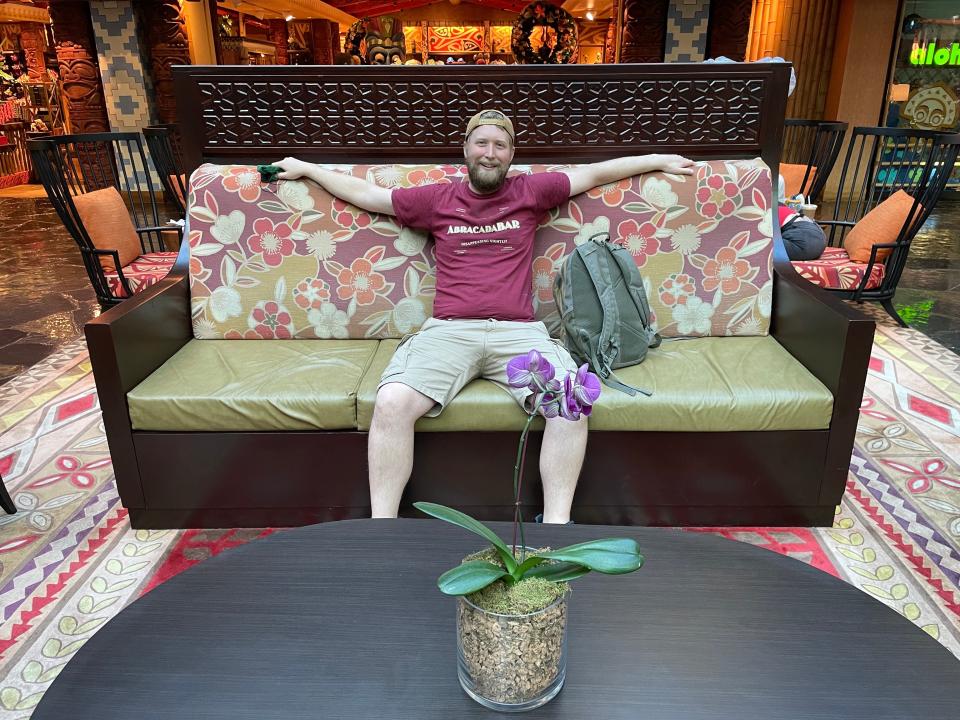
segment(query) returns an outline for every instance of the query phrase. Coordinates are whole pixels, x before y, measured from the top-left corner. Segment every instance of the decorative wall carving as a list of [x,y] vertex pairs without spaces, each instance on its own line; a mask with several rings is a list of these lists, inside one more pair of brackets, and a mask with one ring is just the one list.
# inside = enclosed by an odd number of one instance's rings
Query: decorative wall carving
[[610,64],[615,63],[616,59],[617,25],[615,17],[609,21],[604,46],[604,62]]
[[737,61],[744,61],[746,53],[753,4],[753,0],[711,0],[707,58],[725,56]]
[[44,78],[44,66],[43,53],[47,46],[44,28],[40,23],[21,23],[20,28],[20,45],[25,54],[28,73],[31,80],[38,81]]
[[75,133],[105,132],[110,129],[101,82],[89,11],[88,2],[60,2],[51,4],[49,9],[55,36],[58,40],[56,48],[65,99],[69,107],[70,129]]
[[270,31],[269,39],[276,47],[275,63],[279,65],[288,65],[288,33],[287,22],[282,19],[269,19]]
[[154,98],[157,115],[161,123],[171,123],[177,120],[176,100],[174,96],[171,66],[179,64],[190,64],[189,43],[180,5],[176,0],[149,0],[149,2],[138,3],[141,21],[147,45],[147,54],[151,60],[149,69],[154,88]]
[[623,21],[621,41],[620,63],[662,62],[664,57],[665,34],[669,5],[669,0],[623,0],[622,5]]
[[[787,69],[776,64],[752,67],[659,65],[616,66],[599,78],[591,66],[543,67],[534,80],[520,67],[465,67],[451,80],[448,69],[416,67],[325,69],[319,77],[316,68],[257,66],[240,73],[230,68],[185,68],[176,72],[191,108],[184,119],[187,164],[203,155],[224,160],[272,155],[294,147],[305,157],[321,161],[365,162],[390,159],[433,161],[455,157],[461,150],[464,120],[481,108],[492,104],[511,115],[518,132],[518,158],[531,162],[545,157],[574,161],[653,150],[749,157],[764,153],[776,162],[780,140],[770,128],[762,139],[763,122],[783,129],[770,119],[778,110],[771,99],[778,97],[774,84],[782,82],[784,100]],[[766,141],[776,142],[776,147],[763,147]]]

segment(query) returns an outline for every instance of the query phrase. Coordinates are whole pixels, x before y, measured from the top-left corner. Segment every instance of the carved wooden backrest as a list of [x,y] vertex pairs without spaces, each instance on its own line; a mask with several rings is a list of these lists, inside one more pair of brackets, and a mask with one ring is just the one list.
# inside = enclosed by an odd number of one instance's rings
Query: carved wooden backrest
[[675,152],[698,158],[742,159],[760,156],[776,173],[781,143],[790,65],[777,63],[695,64],[570,65],[572,66],[293,66],[180,66],[173,68],[188,173],[202,163],[267,162],[291,155],[318,162],[374,163],[393,162],[457,162],[462,156],[462,134],[468,118],[482,108],[493,107],[511,115],[517,131],[517,163],[588,162],[628,154]]

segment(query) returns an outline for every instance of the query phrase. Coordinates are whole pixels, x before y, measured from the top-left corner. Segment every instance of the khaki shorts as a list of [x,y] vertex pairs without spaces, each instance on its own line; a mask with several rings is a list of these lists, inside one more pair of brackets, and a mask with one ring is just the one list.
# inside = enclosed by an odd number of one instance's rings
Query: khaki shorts
[[426,413],[427,417],[436,417],[465,385],[478,377],[490,380],[509,393],[523,408],[526,397],[532,394],[528,388],[514,388],[508,384],[506,369],[508,361],[533,349],[538,350],[556,369],[558,378],[562,379],[566,371],[576,371],[577,366],[561,342],[550,337],[543,322],[498,321],[490,319],[446,320],[429,318],[419,332],[404,338],[382,376],[378,388],[389,383],[402,383],[434,400],[437,404]]

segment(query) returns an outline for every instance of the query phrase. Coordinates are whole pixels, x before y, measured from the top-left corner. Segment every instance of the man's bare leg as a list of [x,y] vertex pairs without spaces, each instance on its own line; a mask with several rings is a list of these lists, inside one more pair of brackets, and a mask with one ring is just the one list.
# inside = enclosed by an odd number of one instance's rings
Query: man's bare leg
[[570,512],[575,491],[584,458],[588,433],[588,424],[586,416],[575,422],[559,417],[547,420],[540,455],[540,473],[543,485],[544,499],[543,523],[565,523],[570,520]]
[[416,421],[434,406],[435,401],[403,383],[387,383],[378,392],[368,438],[368,461],[371,504],[371,514],[373,518],[397,518],[402,493],[412,471],[414,443],[414,426]]

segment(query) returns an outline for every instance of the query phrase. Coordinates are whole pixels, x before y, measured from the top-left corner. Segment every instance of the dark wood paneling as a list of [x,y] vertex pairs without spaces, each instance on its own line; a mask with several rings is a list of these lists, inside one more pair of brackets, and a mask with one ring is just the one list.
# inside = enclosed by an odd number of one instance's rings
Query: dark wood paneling
[[775,64],[705,65],[644,65],[524,67],[520,66],[412,67],[307,66],[301,67],[178,67],[174,71],[179,103],[192,111],[180,114],[189,169],[204,160],[225,162],[276,159],[290,153],[318,162],[450,161],[462,156],[462,135],[467,118],[483,107],[496,106],[511,116],[517,130],[517,162],[592,161],[631,153],[681,152],[698,157],[762,157],[774,168],[779,158],[789,65]]
[[287,65],[288,61],[288,33],[287,22],[282,19],[269,19],[270,33],[270,41],[276,46],[276,57],[275,62],[279,65]]
[[[824,524],[833,513],[833,504],[821,508],[819,483],[829,435],[827,430],[718,433],[592,432],[574,504],[574,517],[582,522],[682,525]],[[330,520],[369,515],[366,457],[367,434],[359,432],[170,433],[133,432],[144,492],[143,514],[133,521],[141,525],[189,516],[192,524],[230,519],[230,525],[264,526],[283,522]],[[511,475],[516,455],[517,433],[456,432],[452,433],[419,433],[416,437],[414,471],[403,500],[404,511],[412,514],[411,503],[423,499],[456,506],[487,520],[512,518]],[[522,501],[529,517],[540,511],[542,500],[537,462],[527,463]],[[541,434],[532,432],[529,449],[532,458],[538,457]],[[713,458],[706,469],[702,457]],[[457,458],[472,457],[468,464]]]
[[621,0],[621,11],[623,15],[621,34],[620,63],[662,63],[664,58],[667,16],[670,3],[669,0]]
[[708,44],[707,58],[716,58],[722,56],[741,62],[745,60],[753,4],[753,0],[710,0],[710,13],[708,31]]

